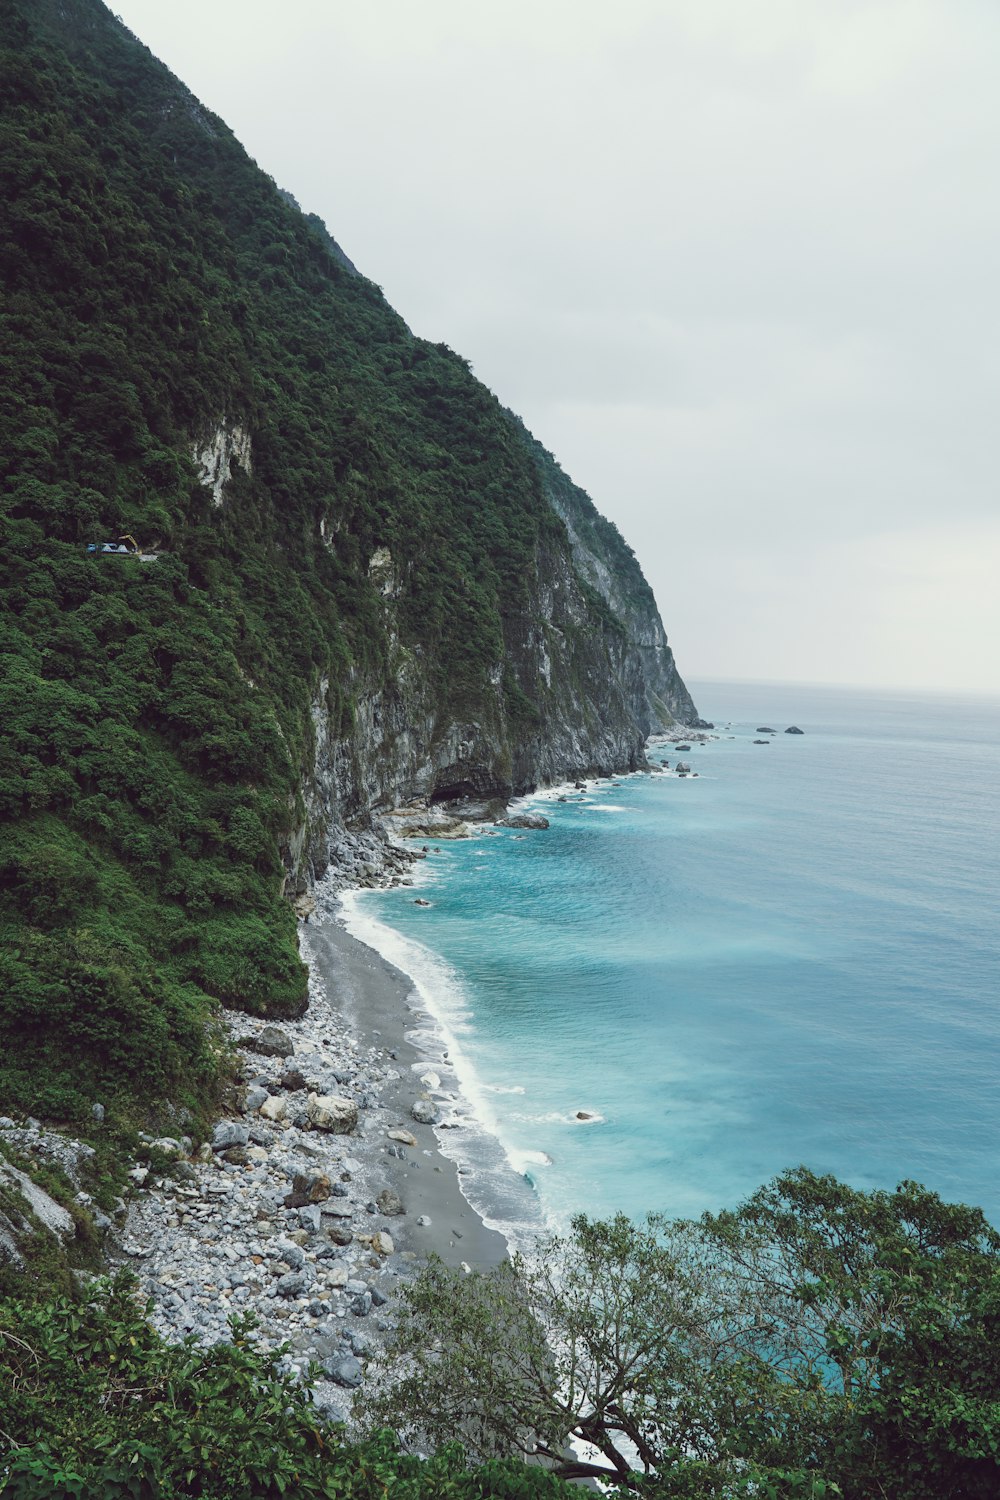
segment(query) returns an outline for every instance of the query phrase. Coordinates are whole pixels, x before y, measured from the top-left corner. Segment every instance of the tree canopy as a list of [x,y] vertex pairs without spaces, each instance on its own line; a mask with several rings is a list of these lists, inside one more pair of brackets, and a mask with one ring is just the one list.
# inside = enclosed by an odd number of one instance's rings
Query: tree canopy
[[748,1494],[906,1500],[987,1500],[1000,1486],[1000,1370],[996,1321],[1000,1289],[1000,1237],[978,1210],[948,1203],[916,1184],[904,1181],[894,1192],[864,1192],[801,1168],[779,1177],[735,1210],[690,1221],[575,1218],[572,1232],[497,1270],[464,1276],[434,1262],[406,1294],[405,1311],[376,1385],[359,1403],[366,1422],[394,1426],[409,1442],[436,1442],[458,1435],[480,1456],[543,1456],[562,1477],[590,1476],[641,1493],[673,1498]]

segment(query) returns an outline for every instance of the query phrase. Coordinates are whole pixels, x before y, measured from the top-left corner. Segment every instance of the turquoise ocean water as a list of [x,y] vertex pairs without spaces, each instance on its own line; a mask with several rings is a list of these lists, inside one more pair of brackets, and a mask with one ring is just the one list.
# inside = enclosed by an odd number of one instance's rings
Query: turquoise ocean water
[[[524,1216],[500,1184],[497,1149],[533,1184],[543,1216],[560,1224],[574,1211],[688,1214],[736,1202],[781,1169],[801,1162],[867,1188],[914,1177],[948,1197],[978,1203],[1000,1221],[1000,702],[787,686],[693,684],[694,699],[721,737],[682,756],[698,777],[636,776],[590,785],[580,800],[530,799],[551,818],[550,830],[517,837],[507,830],[440,847],[420,868],[420,888],[361,894],[348,903],[352,928],[412,975],[427,1019],[415,1019],[458,1124],[446,1145],[468,1164],[473,1202],[499,1223]],[[767,747],[752,744],[758,724],[779,730]],[[650,758],[676,761],[673,745],[653,746]],[[795,722],[803,736],[780,733]]]

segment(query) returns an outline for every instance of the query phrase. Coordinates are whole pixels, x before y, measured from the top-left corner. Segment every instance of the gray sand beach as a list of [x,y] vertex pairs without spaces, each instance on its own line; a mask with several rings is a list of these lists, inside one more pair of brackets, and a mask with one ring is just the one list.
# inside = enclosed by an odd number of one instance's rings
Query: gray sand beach
[[[312,963],[332,1002],[365,1048],[373,1047],[393,1055],[400,1078],[382,1085],[379,1110],[388,1125],[410,1132],[419,1142],[404,1161],[384,1154],[385,1130],[379,1133],[380,1173],[405,1204],[406,1215],[393,1223],[393,1235],[399,1247],[424,1257],[435,1252],[449,1265],[482,1268],[500,1263],[507,1255],[507,1242],[498,1231],[487,1228],[463,1195],[456,1164],[441,1152],[432,1127],[415,1123],[410,1108],[423,1091],[416,1066],[426,1059],[405,1035],[415,1022],[407,1001],[412,982],[374,950],[350,935],[336,918],[309,924],[307,942]],[[417,1226],[419,1217],[429,1218],[430,1226]]]

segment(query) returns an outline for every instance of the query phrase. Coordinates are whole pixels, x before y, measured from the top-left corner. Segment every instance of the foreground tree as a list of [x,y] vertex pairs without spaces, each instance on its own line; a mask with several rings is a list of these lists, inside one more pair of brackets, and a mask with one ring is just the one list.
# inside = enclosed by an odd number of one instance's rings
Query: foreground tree
[[86,1301],[24,1302],[0,1297],[0,1492],[6,1500],[268,1500],[294,1496],[296,1500],[571,1500],[572,1491],[549,1473],[506,1459],[470,1468],[459,1444],[446,1442],[430,1460],[401,1453],[391,1433],[381,1432],[360,1443],[322,1421],[304,1386],[276,1371],[276,1355],[254,1347],[251,1320],[234,1321],[232,1342],[208,1349],[191,1339],[169,1345],[151,1330],[130,1278],[91,1283]]
[[394,1341],[359,1412],[372,1425],[392,1425],[410,1443],[435,1445],[457,1437],[483,1457],[519,1454],[549,1462],[562,1477],[592,1476],[641,1493],[676,1497],[741,1494],[907,1500],[975,1500],[1000,1493],[1000,1328],[1000,1238],[978,1210],[951,1204],[908,1181],[892,1193],[866,1193],[798,1168],[762,1189],[738,1210],[690,1222],[575,1219],[571,1238],[550,1240],[530,1261],[520,1257],[494,1272],[461,1277],[435,1261],[411,1287]]

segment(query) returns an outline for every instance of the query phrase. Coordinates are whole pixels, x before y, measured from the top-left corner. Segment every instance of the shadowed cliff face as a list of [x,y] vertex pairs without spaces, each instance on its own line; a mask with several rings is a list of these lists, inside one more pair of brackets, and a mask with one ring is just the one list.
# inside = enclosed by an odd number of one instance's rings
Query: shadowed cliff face
[[[114,1075],[137,1097],[160,1097],[181,1078],[206,1099],[215,1065],[203,1028],[215,1002],[291,1014],[305,1002],[292,913],[283,897],[308,885],[344,834],[405,798],[505,797],[538,783],[641,765],[644,736],[668,715],[692,716],[649,586],[621,537],[453,350],[417,338],[324,231],[250,161],[225,124],[200,103],[96,0],[3,0],[0,33],[0,275],[0,480],[6,520],[0,710],[7,732],[0,782],[0,814],[11,831],[0,854],[0,918],[10,956],[0,984],[0,1026],[10,1043],[0,1078],[11,1099],[32,1097],[37,1074],[16,1060],[32,1048],[45,1065],[52,1113]],[[88,549],[128,533],[150,560]]]
[[[613,589],[616,575],[604,560],[586,554],[596,578],[590,589],[582,582],[571,548],[562,541],[539,549],[527,607],[504,621],[503,644],[477,712],[464,717],[442,710],[420,653],[397,644],[385,677],[358,692],[352,733],[338,736],[326,704],[329,683],[323,682],[313,704],[315,759],[305,779],[307,823],[297,831],[291,863],[300,889],[307,869],[325,869],[330,844],[339,842],[341,828],[416,796],[431,801],[505,797],[576,776],[638,769],[645,761],[643,746],[647,734],[676,715],[694,717],[694,710],[678,676],[655,608],[633,607],[623,616],[600,611],[590,592],[604,582]],[[530,712],[513,722],[509,704],[518,693]],[[387,634],[394,636],[392,598],[385,605]]]

